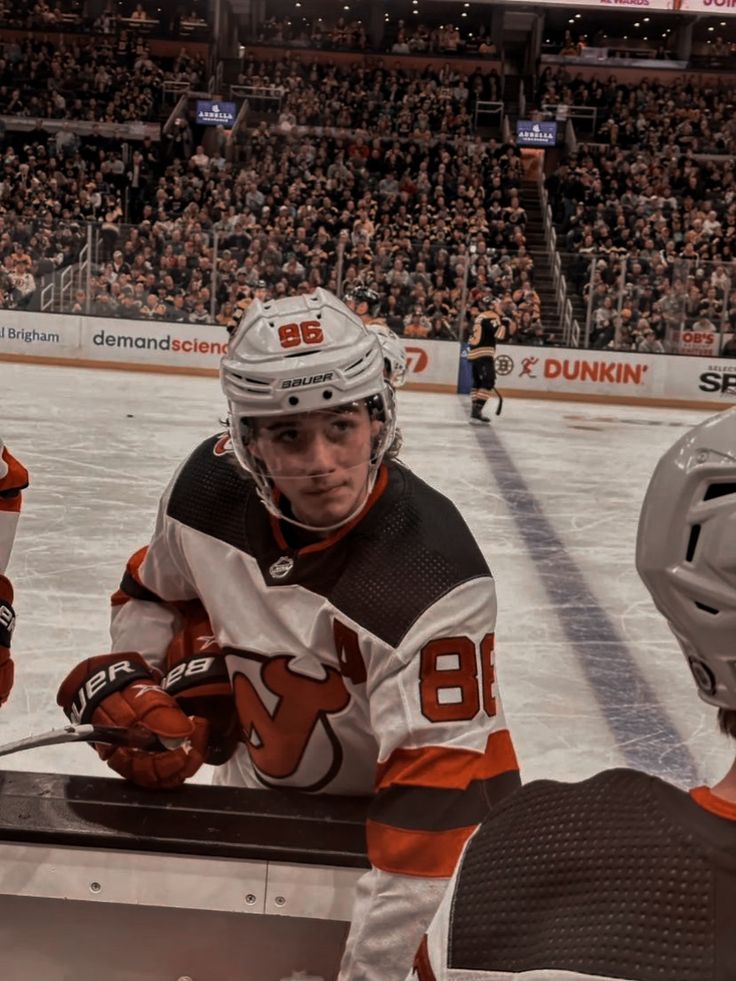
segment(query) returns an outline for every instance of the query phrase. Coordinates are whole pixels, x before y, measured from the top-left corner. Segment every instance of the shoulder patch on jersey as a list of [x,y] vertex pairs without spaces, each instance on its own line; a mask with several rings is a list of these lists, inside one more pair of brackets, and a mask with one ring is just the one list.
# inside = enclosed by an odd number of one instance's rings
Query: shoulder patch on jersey
[[191,528],[226,542],[245,552],[253,551],[248,547],[245,515],[250,501],[255,493],[255,485],[239,469],[232,454],[224,451],[224,434],[219,434],[207,439],[195,449],[182,469],[170,495],[167,512],[170,517]]
[[389,487],[372,511],[350,536],[350,559],[330,596],[333,602],[355,621],[392,646],[397,646],[415,621],[444,595],[471,579],[491,576],[486,562],[464,521],[452,502],[400,465],[391,463]]

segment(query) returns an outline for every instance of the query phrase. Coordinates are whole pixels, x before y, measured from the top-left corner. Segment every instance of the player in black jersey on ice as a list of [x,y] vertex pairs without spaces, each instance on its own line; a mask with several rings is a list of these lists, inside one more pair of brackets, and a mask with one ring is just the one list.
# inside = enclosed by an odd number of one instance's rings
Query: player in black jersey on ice
[[[510,981],[536,978],[552,981],[734,981],[736,976],[736,763],[715,787],[697,787],[686,793],[658,778],[625,768],[606,771],[581,783],[534,781],[500,804],[469,841],[455,877],[418,952],[411,981]],[[720,729],[736,740],[736,408],[709,419],[680,438],[659,462],[649,485],[639,523],[636,560],[639,573],[680,644],[703,700],[718,707]]]
[[475,317],[468,343],[468,358],[472,371],[471,406],[471,422],[490,423],[489,419],[482,414],[486,402],[492,397],[496,381],[495,363],[496,335],[500,322],[498,315],[492,311],[486,311]]

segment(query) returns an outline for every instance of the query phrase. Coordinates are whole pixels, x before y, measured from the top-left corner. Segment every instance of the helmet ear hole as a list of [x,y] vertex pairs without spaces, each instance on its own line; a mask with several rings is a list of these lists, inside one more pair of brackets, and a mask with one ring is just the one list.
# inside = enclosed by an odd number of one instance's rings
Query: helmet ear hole
[[701,526],[698,524],[692,526],[689,538],[685,561],[692,562],[694,557],[698,541],[700,534]]

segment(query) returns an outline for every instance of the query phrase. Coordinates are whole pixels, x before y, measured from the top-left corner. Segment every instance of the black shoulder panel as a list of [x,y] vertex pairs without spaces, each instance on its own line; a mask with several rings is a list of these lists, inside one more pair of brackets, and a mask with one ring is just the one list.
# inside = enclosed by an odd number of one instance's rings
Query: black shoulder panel
[[389,486],[371,513],[348,538],[352,540],[351,560],[329,596],[334,604],[372,633],[396,647],[415,621],[443,596],[466,581],[481,577],[490,577],[488,566],[474,539],[458,511],[450,501],[403,467],[394,464],[389,467]]
[[213,452],[219,437],[212,437],[199,446],[189,458],[174,487],[168,505],[169,516],[191,528],[225,542],[257,559],[265,582],[276,589],[297,584],[323,596],[348,617],[392,646],[396,646],[414,622],[444,595],[468,580],[491,576],[488,567],[472,535],[453,504],[406,469],[396,464],[389,465],[389,483],[381,497],[358,525],[328,548],[302,552],[295,548],[286,550],[294,559],[294,571],[286,579],[274,580],[268,570],[284,553],[273,538],[267,513],[258,499],[254,483],[241,475],[229,454],[218,456]]
[[170,496],[167,512],[169,516],[185,525],[210,536],[227,542],[235,547],[252,554],[252,549],[248,547],[245,518],[249,503],[255,494],[255,487],[252,481],[246,478],[238,468],[231,453],[215,454],[215,448],[223,439],[222,434],[207,439],[194,450],[180,473]]
[[[582,783],[564,784],[547,781],[533,782],[502,802],[472,840],[465,857],[455,893],[448,967],[511,974],[546,970],[641,981],[726,981],[736,975],[714,965],[736,965],[736,934],[724,925],[733,914],[719,907],[734,894],[735,871],[719,858],[718,848],[706,848],[694,827],[711,820],[685,793],[632,770],[610,770]],[[736,826],[725,829],[736,843]]]

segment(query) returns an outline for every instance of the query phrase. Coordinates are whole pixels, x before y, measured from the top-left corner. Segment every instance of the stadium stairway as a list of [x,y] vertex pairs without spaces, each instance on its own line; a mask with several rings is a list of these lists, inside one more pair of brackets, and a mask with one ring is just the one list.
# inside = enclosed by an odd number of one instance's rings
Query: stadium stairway
[[520,203],[526,212],[527,221],[525,233],[528,251],[534,262],[534,286],[539,296],[541,304],[541,319],[544,327],[553,342],[561,342],[561,313],[556,300],[550,258],[545,241],[543,214],[537,180],[523,181],[520,193]]

